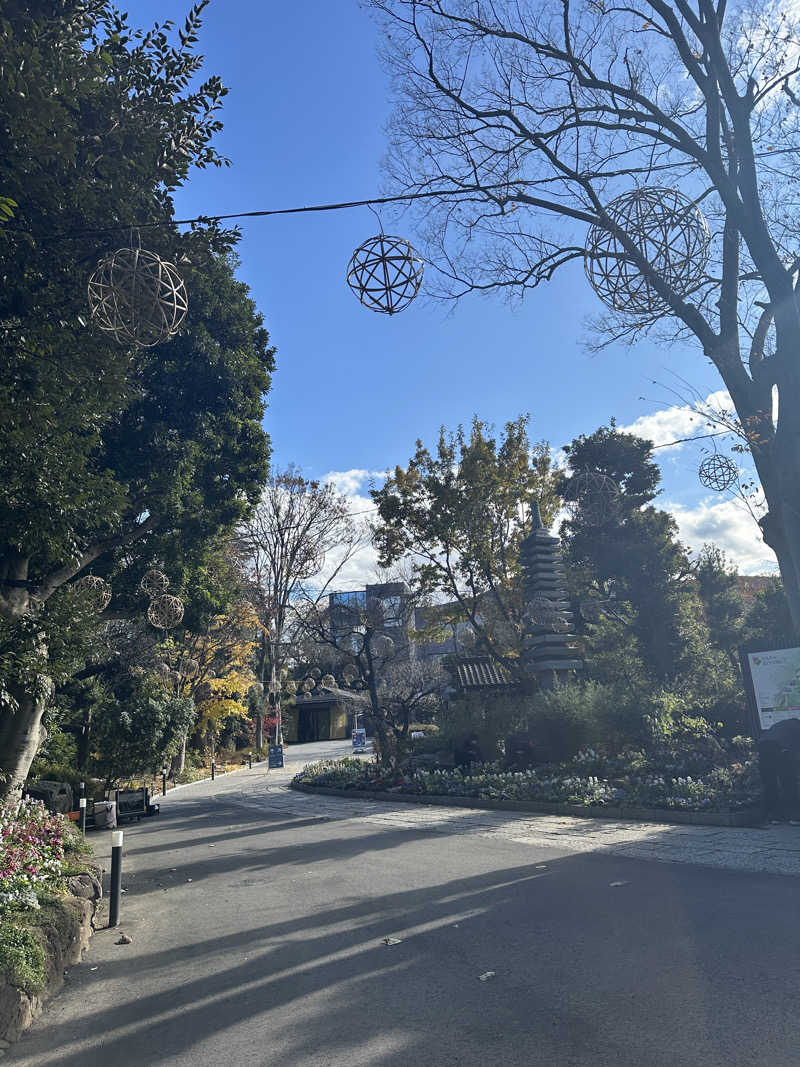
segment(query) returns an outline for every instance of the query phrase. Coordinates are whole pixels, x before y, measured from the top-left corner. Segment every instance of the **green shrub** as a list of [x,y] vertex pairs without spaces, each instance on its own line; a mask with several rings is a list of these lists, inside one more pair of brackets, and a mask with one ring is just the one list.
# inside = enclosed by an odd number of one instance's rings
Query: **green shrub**
[[47,977],[44,947],[40,938],[34,930],[20,926],[8,920],[1,920],[0,925],[0,971],[9,983],[32,995],[39,993],[45,986]]
[[528,732],[534,743],[543,750],[551,761],[559,761],[570,758],[585,747],[602,743],[618,743],[622,734],[627,742],[633,739],[629,721],[631,710],[620,701],[618,693],[612,686],[590,681],[567,681],[536,693],[531,703],[528,718]]
[[474,732],[477,736],[479,748],[485,759],[489,760],[500,757],[502,739],[524,726],[528,705],[525,699],[516,693],[507,692],[500,694],[470,694],[453,699],[440,715],[442,744],[438,747],[452,749],[463,742],[464,738]]

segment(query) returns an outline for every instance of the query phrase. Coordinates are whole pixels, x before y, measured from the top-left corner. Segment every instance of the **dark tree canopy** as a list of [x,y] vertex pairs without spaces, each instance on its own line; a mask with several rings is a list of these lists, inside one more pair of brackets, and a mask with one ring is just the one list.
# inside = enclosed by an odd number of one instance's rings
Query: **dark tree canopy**
[[[198,79],[203,58],[195,53],[204,2],[195,5],[181,29],[166,23],[148,32],[134,31],[107,0],[16,0],[4,5],[0,24],[0,193],[13,203],[0,224],[0,568],[1,664],[0,766],[8,788],[18,788],[35,751],[55,649],[64,642],[64,616],[50,604],[52,596],[89,567],[113,578],[124,610],[143,569],[153,560],[171,567],[179,584],[184,566],[198,564],[208,542],[237,523],[256,499],[267,473],[269,443],[261,425],[274,357],[266,332],[243,283],[235,280],[232,250],[237,236],[209,224],[181,233],[168,223],[173,217],[172,191],[186,180],[191,168],[223,164],[212,143],[225,90],[218,78]],[[133,240],[176,264],[189,292],[189,314],[178,338],[151,349],[124,347],[88,322],[86,279],[101,256]],[[141,234],[131,233],[130,222],[142,224]]]

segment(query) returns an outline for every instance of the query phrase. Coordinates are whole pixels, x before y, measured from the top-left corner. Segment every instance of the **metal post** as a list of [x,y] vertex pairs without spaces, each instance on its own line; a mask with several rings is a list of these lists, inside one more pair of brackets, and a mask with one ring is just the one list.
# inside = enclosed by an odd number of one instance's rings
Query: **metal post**
[[79,807],[80,811],[79,822],[81,834],[85,837],[86,826],[87,800],[85,796],[79,798]]
[[110,883],[109,922],[109,927],[117,926],[119,915],[119,907],[121,891],[122,869],[123,830],[112,831],[112,849]]
[[248,755],[248,763],[249,769],[252,769],[252,753],[251,751]]
[[167,790],[167,768],[163,767],[161,772],[162,776],[162,796],[166,796]]
[[211,780],[213,781],[215,778],[215,771],[216,767],[214,758],[213,760],[212,758],[211,765]]

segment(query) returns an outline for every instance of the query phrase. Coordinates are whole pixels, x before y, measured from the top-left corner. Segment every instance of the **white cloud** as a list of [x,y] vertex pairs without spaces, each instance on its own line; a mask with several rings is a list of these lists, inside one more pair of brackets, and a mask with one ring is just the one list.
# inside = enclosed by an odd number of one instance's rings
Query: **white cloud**
[[[321,478],[323,483],[332,484],[339,493],[346,498],[349,510],[355,521],[366,527],[367,523],[374,518],[376,510],[374,503],[366,491],[372,480],[380,486],[389,472],[357,468],[344,471],[330,471]],[[331,584],[330,591],[340,591],[364,588],[366,584],[376,581],[379,573],[377,551],[366,537],[364,543],[357,553],[346,562]],[[314,584],[322,584],[328,580],[341,561],[342,553],[335,550],[328,554],[324,569]]]
[[322,479],[323,483],[331,483],[340,494],[350,497],[357,497],[359,491],[373,479],[378,482],[382,482],[387,476],[388,471],[375,471],[357,468],[344,471],[331,471],[324,475]]
[[707,420],[703,412],[709,411],[718,412],[732,410],[732,403],[727,390],[718,390],[708,395],[704,400],[692,405],[674,405],[637,418],[632,424],[618,428],[622,432],[632,433],[652,441],[656,445],[664,445],[682,438],[694,436],[707,432]]
[[777,571],[777,563],[774,554],[762,539],[758,525],[741,503],[733,500],[715,502],[704,500],[694,507],[688,507],[678,504],[664,504],[665,509],[670,512],[678,524],[680,540],[694,552],[698,552],[704,544],[712,542],[724,550],[728,558],[742,574],[773,573]]

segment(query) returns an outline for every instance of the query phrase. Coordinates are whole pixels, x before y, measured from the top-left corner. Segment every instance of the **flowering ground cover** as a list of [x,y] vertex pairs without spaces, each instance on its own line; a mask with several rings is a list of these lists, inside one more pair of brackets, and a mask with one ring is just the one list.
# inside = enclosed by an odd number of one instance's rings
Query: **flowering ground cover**
[[13,984],[31,994],[42,989],[46,981],[45,940],[39,926],[53,921],[51,903],[64,891],[66,877],[80,868],[80,853],[90,851],[65,816],[50,813],[41,801],[27,798],[20,802],[11,801],[0,806],[0,973]]
[[51,814],[41,801],[25,798],[22,802],[6,804],[0,808],[0,914],[12,910],[21,910],[38,907],[41,890],[55,889],[63,873],[65,858],[65,836],[67,832],[67,821],[63,816]]
[[376,764],[350,759],[309,764],[295,779],[296,783],[357,790],[385,790],[398,793],[534,801],[582,806],[601,806],[732,813],[757,806],[761,799],[757,762],[745,744],[731,747],[724,762],[720,762],[720,752],[711,754],[704,748],[663,747],[651,753],[633,751],[606,757],[592,750],[583,752],[568,762],[519,771],[504,770],[499,763],[473,765],[468,768],[442,768],[388,773]]

